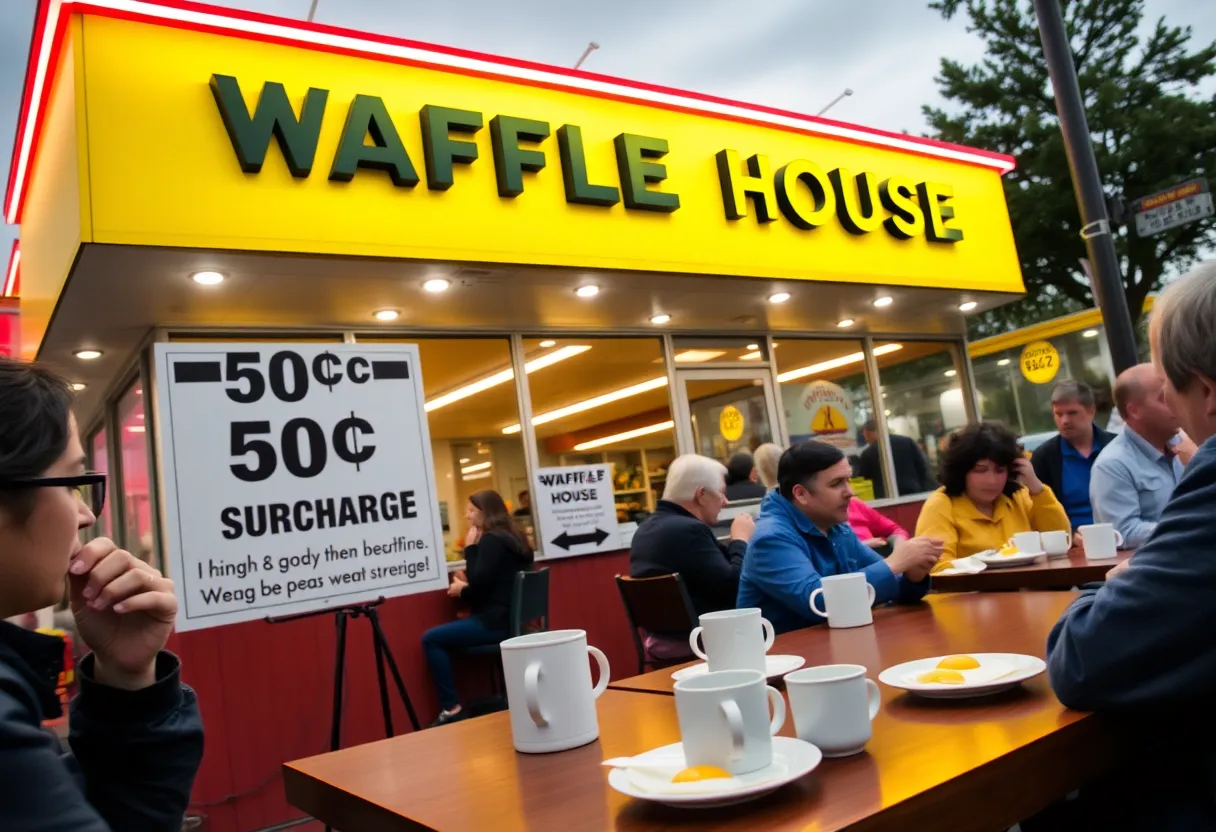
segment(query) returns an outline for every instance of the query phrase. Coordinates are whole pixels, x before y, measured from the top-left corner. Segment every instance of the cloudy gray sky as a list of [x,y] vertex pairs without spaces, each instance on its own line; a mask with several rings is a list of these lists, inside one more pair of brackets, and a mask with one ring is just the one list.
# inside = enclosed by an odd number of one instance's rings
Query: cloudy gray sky
[[[856,92],[833,108],[832,116],[872,127],[921,133],[925,128],[920,105],[940,102],[933,79],[943,54],[971,63],[982,54],[982,46],[958,18],[947,23],[923,0],[642,0],[318,0],[317,21],[560,65],[572,65],[591,39],[602,45],[583,66],[595,71],[812,114],[849,86]],[[0,182],[6,182],[36,0],[0,0]],[[1173,24],[1192,26],[1199,43],[1216,39],[1216,2],[1191,0],[1147,0],[1148,19],[1163,15]],[[220,0],[218,4],[293,17],[305,17],[311,0]],[[6,256],[15,228],[0,225],[0,259]]]

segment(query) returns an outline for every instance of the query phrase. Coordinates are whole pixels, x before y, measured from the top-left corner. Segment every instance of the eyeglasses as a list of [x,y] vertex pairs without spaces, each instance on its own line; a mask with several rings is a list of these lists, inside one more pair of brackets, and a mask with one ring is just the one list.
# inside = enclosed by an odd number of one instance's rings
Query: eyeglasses
[[105,503],[107,474],[100,472],[87,472],[79,475],[60,477],[39,477],[11,480],[0,480],[0,490],[19,490],[31,488],[56,487],[68,487],[89,508],[95,516],[100,516]]

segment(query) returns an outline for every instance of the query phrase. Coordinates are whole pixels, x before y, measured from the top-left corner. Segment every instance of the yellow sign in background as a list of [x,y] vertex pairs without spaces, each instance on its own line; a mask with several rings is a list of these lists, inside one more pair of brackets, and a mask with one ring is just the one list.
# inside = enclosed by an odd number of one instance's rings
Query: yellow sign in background
[[1023,349],[1020,360],[1021,369],[1025,378],[1033,384],[1043,384],[1051,382],[1057,375],[1060,365],[1060,358],[1057,350],[1050,342],[1041,340],[1029,343]]
[[[505,81],[86,15],[78,60],[84,60],[89,191],[93,238],[96,242],[567,266],[1022,292],[1023,287],[999,175],[992,169],[750,124]],[[766,154],[773,169],[802,158],[824,168],[943,184],[953,189],[951,227],[963,230],[964,239],[954,244],[896,238],[881,228],[862,235],[850,234],[835,220],[808,231],[797,228],[782,216],[762,225],[755,215],[727,221],[714,155],[729,148],[745,160],[753,154]],[[348,183],[328,178],[350,104],[357,94],[381,98],[416,169],[424,171],[419,111],[426,105],[478,111],[487,125],[471,137],[480,155],[471,165],[458,164],[449,190],[395,186],[384,171],[360,169]],[[293,178],[274,142],[259,173],[242,172],[208,85],[214,74],[235,77],[251,113],[266,81],[282,83],[297,113],[310,86],[328,91],[315,162],[308,178]],[[565,124],[581,127],[589,182],[621,187],[612,140],[623,132],[664,139],[670,151],[660,159],[668,178],[649,187],[680,195],[680,209],[665,213],[567,203],[555,133]],[[544,153],[545,168],[523,174],[523,193],[501,198],[496,187],[489,121],[498,114],[547,122],[551,135],[530,147]]]
[[720,433],[725,440],[732,442],[738,441],[743,435],[745,423],[743,415],[737,407],[728,404],[721,412],[719,422]]

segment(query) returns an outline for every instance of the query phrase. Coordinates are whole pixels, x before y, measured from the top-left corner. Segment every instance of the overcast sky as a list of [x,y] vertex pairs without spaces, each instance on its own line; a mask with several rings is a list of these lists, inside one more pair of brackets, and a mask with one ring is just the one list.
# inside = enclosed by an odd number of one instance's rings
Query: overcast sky
[[[982,43],[967,32],[961,17],[947,23],[923,0],[610,0],[318,0],[317,21],[559,65],[572,65],[590,40],[602,45],[583,65],[588,70],[814,114],[848,86],[856,91],[830,111],[833,117],[869,126],[918,134],[926,130],[920,106],[940,102],[933,79],[944,54],[969,63],[982,56]],[[36,0],[0,0],[0,182],[6,182]],[[1148,19],[1163,15],[1174,25],[1192,25],[1198,43],[1216,40],[1216,3],[1211,0],[1147,0]],[[219,0],[221,5],[304,18],[311,0]],[[0,225],[0,261],[5,259],[16,228]]]

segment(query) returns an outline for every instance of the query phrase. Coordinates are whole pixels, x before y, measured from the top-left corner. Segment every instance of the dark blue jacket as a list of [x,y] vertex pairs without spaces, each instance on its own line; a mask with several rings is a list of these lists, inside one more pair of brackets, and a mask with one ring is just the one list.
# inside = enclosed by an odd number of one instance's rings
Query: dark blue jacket
[[87,656],[79,665],[80,693],[71,705],[69,754],[64,752],[55,736],[44,730],[40,723],[61,713],[54,686],[63,665],[63,640],[0,622],[0,830],[34,832],[179,832],[203,749],[203,729],[194,693],[179,682],[179,662],[175,656],[163,652],[157,659],[157,683],[135,693],[107,687],[93,681],[93,656]]
[[876,604],[893,601],[912,602],[922,599],[931,585],[928,578],[917,584],[895,575],[880,555],[860,541],[847,523],[836,525],[826,535],[789,501],[774,491],[764,498],[754,533],[749,542],[740,580],[737,604],[738,608],[759,607],[779,634],[825,621],[809,608],[809,598],[824,576],[861,572],[875,589]]

